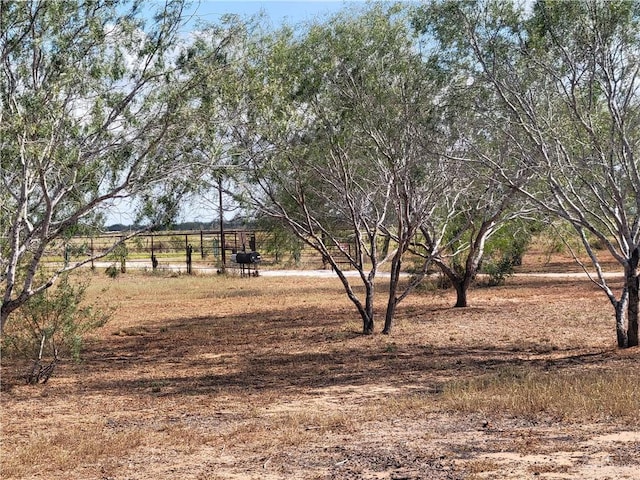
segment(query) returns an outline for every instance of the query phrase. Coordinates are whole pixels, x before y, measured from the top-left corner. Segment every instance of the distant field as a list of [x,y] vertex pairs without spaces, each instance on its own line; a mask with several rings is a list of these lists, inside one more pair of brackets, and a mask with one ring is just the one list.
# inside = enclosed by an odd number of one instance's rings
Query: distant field
[[[359,318],[335,278],[271,277],[248,278],[129,273],[112,280],[100,272],[92,275],[91,295],[117,307],[115,317],[89,340],[81,364],[63,363],[46,386],[27,387],[19,379],[21,368],[12,358],[2,360],[2,413],[1,478],[6,479],[379,479],[478,479],[567,478],[584,480],[636,478],[640,467],[640,350],[616,350],[613,314],[605,296],[586,280],[572,277],[511,277],[503,287],[472,289],[469,308],[453,309],[454,292],[426,289],[402,302],[393,335],[361,336]],[[385,284],[379,284],[378,331],[382,321]]]

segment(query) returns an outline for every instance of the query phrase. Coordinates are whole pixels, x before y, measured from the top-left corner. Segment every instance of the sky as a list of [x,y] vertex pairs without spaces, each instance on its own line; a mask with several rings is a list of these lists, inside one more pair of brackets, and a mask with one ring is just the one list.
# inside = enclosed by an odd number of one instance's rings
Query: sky
[[268,1],[242,0],[231,1],[209,0],[194,0],[193,5],[190,10],[200,20],[213,23],[217,22],[222,15],[231,13],[243,16],[249,16],[264,12],[270,19],[275,28],[285,23],[294,24],[322,18],[338,12],[344,8],[356,4],[364,4],[366,0],[290,0]]

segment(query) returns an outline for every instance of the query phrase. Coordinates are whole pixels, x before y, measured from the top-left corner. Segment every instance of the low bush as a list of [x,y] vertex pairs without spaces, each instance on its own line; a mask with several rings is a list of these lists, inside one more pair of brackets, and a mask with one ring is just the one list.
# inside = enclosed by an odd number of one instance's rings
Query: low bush
[[84,336],[92,330],[104,325],[112,313],[94,305],[83,305],[88,282],[72,283],[67,275],[63,275],[58,284],[34,296],[18,310],[5,327],[2,340],[3,357],[23,358],[28,361],[29,367],[25,377],[29,384],[46,383],[52,375],[59,359],[68,358],[79,361]]

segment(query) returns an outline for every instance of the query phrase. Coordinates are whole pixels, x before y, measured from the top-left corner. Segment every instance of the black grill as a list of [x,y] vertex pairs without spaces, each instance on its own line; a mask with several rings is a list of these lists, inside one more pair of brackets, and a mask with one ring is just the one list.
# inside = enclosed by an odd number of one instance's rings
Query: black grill
[[257,252],[239,252],[235,254],[235,258],[231,258],[237,263],[242,264],[258,264],[261,260],[261,255]]

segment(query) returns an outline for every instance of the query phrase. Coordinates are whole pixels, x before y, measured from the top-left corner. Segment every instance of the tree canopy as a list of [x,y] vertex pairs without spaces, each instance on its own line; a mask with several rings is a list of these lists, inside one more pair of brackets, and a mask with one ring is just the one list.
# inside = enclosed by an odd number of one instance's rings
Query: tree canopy
[[66,266],[42,277],[38,274],[45,251],[61,247],[69,236],[101,228],[105,215],[116,200],[130,198],[137,207],[137,220],[149,226],[165,222],[174,214],[180,197],[191,188],[189,171],[195,173],[198,167],[189,162],[194,86],[198,84],[198,76],[184,74],[184,57],[180,57],[184,2],[177,0],[167,0],[151,18],[141,12],[141,2],[103,0],[70,2],[33,0],[29,1],[3,1],[0,5],[0,159],[2,171],[0,218],[0,273],[3,285],[1,316],[3,326],[9,314],[34,295],[52,285],[62,270],[78,266]]
[[[427,5],[415,23],[422,31],[432,33],[442,47],[441,61],[489,86],[495,96],[503,132],[514,149],[518,170],[536,180],[523,184],[506,170],[498,157],[485,159],[507,186],[517,189],[544,212],[566,221],[573,226],[591,260],[596,273],[593,279],[607,295],[616,311],[618,345],[637,345],[638,275],[638,250],[640,246],[640,181],[636,151],[640,145],[639,112],[640,5],[634,1],[605,2],[594,0],[562,2],[540,0],[534,3],[530,14],[508,2],[480,2],[444,1]],[[625,283],[616,295],[602,272],[600,255],[593,246],[596,241],[606,246],[606,252],[615,258],[624,270]]]

